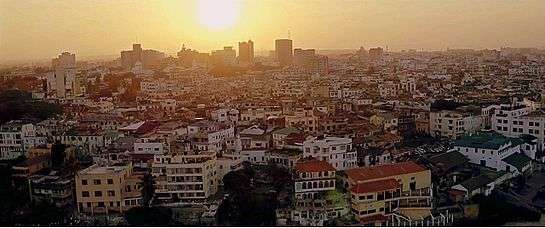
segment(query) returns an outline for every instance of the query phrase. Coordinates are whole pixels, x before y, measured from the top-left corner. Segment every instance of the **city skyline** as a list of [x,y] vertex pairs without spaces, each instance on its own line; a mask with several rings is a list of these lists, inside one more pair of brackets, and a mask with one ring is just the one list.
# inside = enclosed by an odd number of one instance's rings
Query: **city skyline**
[[220,5],[213,1],[159,1],[155,2],[129,1],[104,2],[100,1],[79,2],[51,1],[19,1],[1,0],[0,4],[2,12],[0,16],[0,61],[47,59],[63,51],[69,51],[82,57],[93,56],[116,55],[134,43],[141,43],[146,47],[170,53],[176,53],[182,45],[203,52],[220,49],[224,46],[235,46],[238,42],[250,39],[254,41],[256,53],[274,49],[274,40],[288,37],[290,32],[294,48],[333,49],[356,49],[362,46],[366,48],[381,46],[393,51],[406,49],[443,50],[449,48],[495,49],[505,46],[516,47],[544,47],[545,42],[540,39],[545,33],[537,22],[545,20],[545,2],[532,0],[522,1],[442,1],[438,3],[426,0],[410,1],[337,1],[333,3],[325,1],[222,1]]

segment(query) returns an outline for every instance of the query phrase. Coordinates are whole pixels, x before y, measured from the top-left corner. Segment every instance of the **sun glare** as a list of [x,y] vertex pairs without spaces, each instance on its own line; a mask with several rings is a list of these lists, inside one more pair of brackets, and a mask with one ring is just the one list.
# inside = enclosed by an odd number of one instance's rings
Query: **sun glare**
[[197,6],[198,18],[201,24],[211,29],[225,29],[231,27],[235,24],[238,15],[238,9],[236,3],[232,0],[199,0]]

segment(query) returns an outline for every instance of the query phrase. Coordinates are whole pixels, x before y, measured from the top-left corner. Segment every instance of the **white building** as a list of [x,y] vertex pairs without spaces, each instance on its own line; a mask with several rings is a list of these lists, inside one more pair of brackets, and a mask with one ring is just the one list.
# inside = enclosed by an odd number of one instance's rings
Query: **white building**
[[219,152],[225,144],[226,139],[233,138],[235,135],[233,127],[219,123],[210,121],[203,120],[192,124],[189,124],[187,128],[188,135],[191,136],[193,143],[193,149],[213,151]]
[[43,145],[46,144],[46,138],[37,136],[35,126],[32,124],[26,124],[19,121],[11,121],[0,126],[0,160],[5,160],[14,159],[20,156],[25,155],[29,148],[39,145]]
[[303,157],[313,157],[319,160],[327,161],[329,163],[337,170],[344,170],[358,166],[357,165],[357,153],[352,147],[352,139],[348,138],[344,138],[323,136],[318,136],[320,137],[315,137],[305,140],[303,144]]
[[530,165],[532,157],[529,156],[534,156],[537,150],[536,141],[531,138],[522,139],[516,138],[511,138],[492,132],[481,132],[477,134],[465,136],[458,140],[454,141],[453,145],[454,149],[467,157],[471,163],[477,164],[498,170],[498,171],[503,170],[517,174],[522,173],[528,169]]
[[171,145],[170,153],[163,155],[155,155],[152,165],[152,174],[155,180],[155,195],[157,200],[167,203],[180,203],[187,204],[202,203],[209,197],[216,193],[220,182],[220,178],[217,171],[217,161],[216,152],[212,151],[200,151],[191,149],[190,143],[186,142],[177,142]]
[[71,54],[68,52],[64,52],[56,58],[52,60],[52,65],[53,71],[47,74],[47,91],[55,97],[60,98],[64,98],[76,96],[83,94],[83,87],[81,87],[82,82],[77,76],[75,54]]
[[325,161],[320,161],[313,159],[308,160],[304,159],[296,164],[294,170],[294,206],[290,213],[291,220],[303,226],[323,226],[325,221],[345,215],[348,211],[348,203],[341,194],[335,190],[335,169],[332,165]]
[[544,137],[545,139],[545,113],[542,111],[532,111],[531,107],[519,105],[500,105],[495,111],[491,121],[492,127],[493,130],[506,136],[517,137],[524,134],[531,135],[538,139],[538,150],[543,151],[545,147]]
[[239,119],[239,111],[236,109],[220,108],[222,109],[218,109],[211,112],[211,119],[221,123],[230,122],[234,123],[236,125]]
[[168,144],[164,140],[148,138],[138,138],[134,144],[134,153],[158,154],[161,155],[168,151]]

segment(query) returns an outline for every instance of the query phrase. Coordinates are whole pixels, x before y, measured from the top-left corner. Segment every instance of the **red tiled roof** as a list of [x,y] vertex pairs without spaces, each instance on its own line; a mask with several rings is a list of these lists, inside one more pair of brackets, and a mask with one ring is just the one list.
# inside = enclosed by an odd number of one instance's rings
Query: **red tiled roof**
[[354,186],[349,190],[352,192],[358,194],[374,192],[388,190],[398,188],[400,187],[400,184],[394,179],[388,179],[384,180],[381,180],[363,183],[359,183]]
[[298,172],[314,172],[331,171],[335,171],[335,169],[332,165],[325,161],[320,161],[316,160],[312,160],[302,161],[296,164],[295,169]]
[[358,168],[350,169],[345,171],[349,179],[356,181],[365,181],[393,176],[412,173],[421,172],[427,169],[411,161],[407,161],[409,162],[405,162],[376,166],[372,167]]

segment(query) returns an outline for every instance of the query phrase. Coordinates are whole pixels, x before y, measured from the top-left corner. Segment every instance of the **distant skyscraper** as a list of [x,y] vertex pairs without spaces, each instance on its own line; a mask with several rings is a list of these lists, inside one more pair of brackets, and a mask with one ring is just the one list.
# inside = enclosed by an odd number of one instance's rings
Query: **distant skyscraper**
[[292,41],[293,40],[287,39],[277,39],[275,42],[275,48],[276,58],[280,65],[280,66],[284,66],[291,65],[293,62]]
[[64,98],[82,94],[83,90],[81,86],[82,82],[76,76],[76,60],[75,55],[68,52],[64,52],[56,58],[52,59],[52,71],[47,74],[47,90],[49,94],[55,97],[60,98]]
[[249,65],[253,64],[254,60],[254,46],[253,41],[249,40],[246,42],[239,42],[239,56],[238,61],[239,59],[239,64],[244,65]]
[[377,48],[373,48],[369,49],[369,58],[372,60],[378,60],[382,59],[383,51],[384,50],[380,47],[375,47]]
[[212,51],[211,56],[212,64],[217,65],[221,65],[230,66],[235,64],[236,60],[236,50],[231,46],[227,46],[222,50],[218,50]]
[[327,74],[328,72],[328,60],[327,56],[317,55],[315,49],[302,49],[298,48],[293,50],[293,64],[298,67],[310,73],[314,73]]
[[165,53],[154,50],[143,50],[140,44],[133,44],[133,49],[131,50],[121,52],[121,63],[122,67],[126,69],[130,69],[135,66],[135,63],[140,62],[144,68],[148,68],[156,64],[165,57]]
[[310,65],[312,61],[316,54],[314,49],[303,49],[297,48],[293,50],[293,62],[295,66],[304,67],[306,67]]
[[52,68],[54,69],[58,67],[75,67],[76,63],[76,61],[75,54],[72,54],[68,52],[63,52],[56,58],[52,59]]

